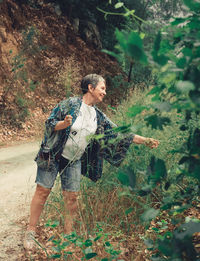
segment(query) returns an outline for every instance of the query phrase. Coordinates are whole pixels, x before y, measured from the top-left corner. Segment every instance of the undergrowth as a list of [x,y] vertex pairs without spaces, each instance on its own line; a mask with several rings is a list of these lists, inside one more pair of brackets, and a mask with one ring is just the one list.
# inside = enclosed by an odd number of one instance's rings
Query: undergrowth
[[[180,147],[183,141],[189,135],[185,132],[183,132],[179,129],[182,120],[180,115],[173,110],[170,114],[171,125],[166,127],[162,130],[153,130],[149,127],[145,126],[144,118],[152,113],[150,111],[146,111],[134,117],[127,117],[130,107],[137,104],[148,105],[151,101],[151,97],[145,94],[150,90],[142,91],[136,89],[131,95],[129,99],[125,101],[116,109],[108,106],[108,114],[113,121],[120,125],[125,124],[131,124],[133,132],[145,136],[153,137],[159,139],[161,145],[156,149],[152,150],[142,145],[132,145],[125,160],[120,168],[116,168],[105,162],[104,167],[104,174],[100,181],[94,183],[86,178],[82,177],[81,189],[79,197],[79,213],[74,226],[74,232],[70,235],[63,235],[64,225],[64,206],[59,179],[47,202],[43,216],[43,224],[46,224],[46,229],[44,229],[45,239],[51,247],[47,247],[46,251],[44,255],[54,259],[59,257],[59,260],[87,260],[93,258],[96,260],[134,260],[142,253],[147,259],[151,252],[145,251],[145,246],[143,240],[148,234],[151,238],[155,238],[155,234],[162,233],[166,227],[174,228],[170,218],[166,211],[162,211],[156,221],[150,225],[149,217],[145,217],[145,211],[150,208],[159,208],[163,194],[162,188],[163,184],[159,184],[150,194],[146,194],[142,187],[148,176],[146,170],[153,155],[164,160],[168,169],[174,174],[173,169],[177,169],[177,175],[179,175],[178,168],[179,155],[174,156],[169,153],[172,149]],[[171,194],[176,193],[177,188],[174,184],[165,194]],[[121,173],[127,173],[129,185],[127,187],[127,180]],[[71,245],[73,250],[67,251],[66,249]],[[180,216],[184,220],[184,214]],[[190,124],[197,124],[195,121]]]

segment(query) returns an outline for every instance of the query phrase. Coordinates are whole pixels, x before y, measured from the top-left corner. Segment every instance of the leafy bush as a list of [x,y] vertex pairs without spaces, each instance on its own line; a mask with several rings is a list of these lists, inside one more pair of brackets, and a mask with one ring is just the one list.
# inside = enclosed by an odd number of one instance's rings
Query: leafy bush
[[[153,104],[148,106],[139,105],[135,107],[130,108],[130,115],[135,116],[145,110],[151,110],[151,116],[145,115],[146,124],[154,129],[159,129],[162,131],[171,124],[169,113],[174,111],[180,115],[179,126],[180,130],[188,136],[180,143],[175,145],[173,150],[166,152],[174,157],[180,157],[179,161],[175,162],[175,166],[167,166],[167,160],[155,157],[151,158],[149,166],[146,171],[148,175],[144,187],[137,192],[142,196],[154,193],[159,193],[159,203],[154,210],[151,208],[147,209],[146,216],[150,215],[150,219],[155,218],[161,211],[166,210],[173,216],[174,211],[181,213],[185,210],[195,205],[199,202],[200,160],[200,148],[199,144],[200,138],[199,120],[200,96],[199,85],[198,81],[200,74],[199,62],[200,52],[198,43],[199,41],[199,16],[200,4],[196,1],[185,1],[184,2],[189,10],[189,15],[184,18],[175,18],[171,23],[169,27],[157,34],[151,54],[152,58],[151,62],[157,75],[157,83],[148,95],[153,95],[152,100]],[[164,237],[162,240],[158,239],[156,248],[158,251],[156,255],[152,256],[152,260],[163,260],[166,255],[168,260],[175,260],[172,258],[177,258],[177,260],[196,260],[198,254],[192,244],[192,234],[199,231],[197,224],[190,223],[187,225],[181,225],[174,233],[170,240]],[[127,39],[122,32],[117,32],[118,41],[121,48],[128,56],[137,61],[146,64],[147,61],[139,34],[131,33]],[[180,230],[184,227],[190,237],[182,237]],[[174,250],[174,238],[182,238]],[[174,186],[180,189],[172,194],[168,191],[173,191]],[[194,124],[190,125],[189,120],[192,120]],[[173,38],[171,35],[172,30],[174,34]],[[170,241],[168,246],[166,240]],[[196,189],[193,187],[196,182]],[[159,212],[155,209],[159,207]],[[184,247],[187,246],[187,251]]]

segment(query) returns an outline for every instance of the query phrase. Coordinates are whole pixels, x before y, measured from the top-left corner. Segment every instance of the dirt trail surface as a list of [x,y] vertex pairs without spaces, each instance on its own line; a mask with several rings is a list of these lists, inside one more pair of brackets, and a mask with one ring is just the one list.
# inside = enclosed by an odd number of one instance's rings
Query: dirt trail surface
[[29,214],[30,203],[35,187],[34,179],[35,181],[36,166],[34,158],[39,147],[39,142],[29,142],[31,143],[22,144],[4,148],[0,148],[0,225],[0,260],[12,261],[13,260],[19,260],[18,255],[22,248],[22,240],[24,233],[24,226]]

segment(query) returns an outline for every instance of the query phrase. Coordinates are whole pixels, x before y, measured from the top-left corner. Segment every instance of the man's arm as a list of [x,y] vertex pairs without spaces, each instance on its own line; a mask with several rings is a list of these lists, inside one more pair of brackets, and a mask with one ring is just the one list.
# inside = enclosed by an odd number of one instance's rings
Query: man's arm
[[144,137],[139,135],[135,135],[133,139],[133,143],[138,144],[143,144],[151,148],[157,148],[159,144],[159,141],[155,139],[151,138]]
[[68,127],[72,124],[72,116],[70,115],[66,115],[65,119],[62,121],[58,121],[58,122],[55,126],[54,131],[56,131],[64,129]]

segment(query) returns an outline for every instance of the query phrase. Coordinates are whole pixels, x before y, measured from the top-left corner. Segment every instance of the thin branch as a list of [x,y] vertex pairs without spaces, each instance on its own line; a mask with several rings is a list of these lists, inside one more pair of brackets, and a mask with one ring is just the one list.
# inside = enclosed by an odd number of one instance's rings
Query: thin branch
[[[124,16],[128,13],[117,13],[105,11],[98,7],[97,6],[97,10],[98,10],[103,13],[107,16],[108,15],[115,15],[120,16]],[[130,15],[142,22],[145,23],[147,22],[141,18],[137,16],[132,12],[130,12]]]

